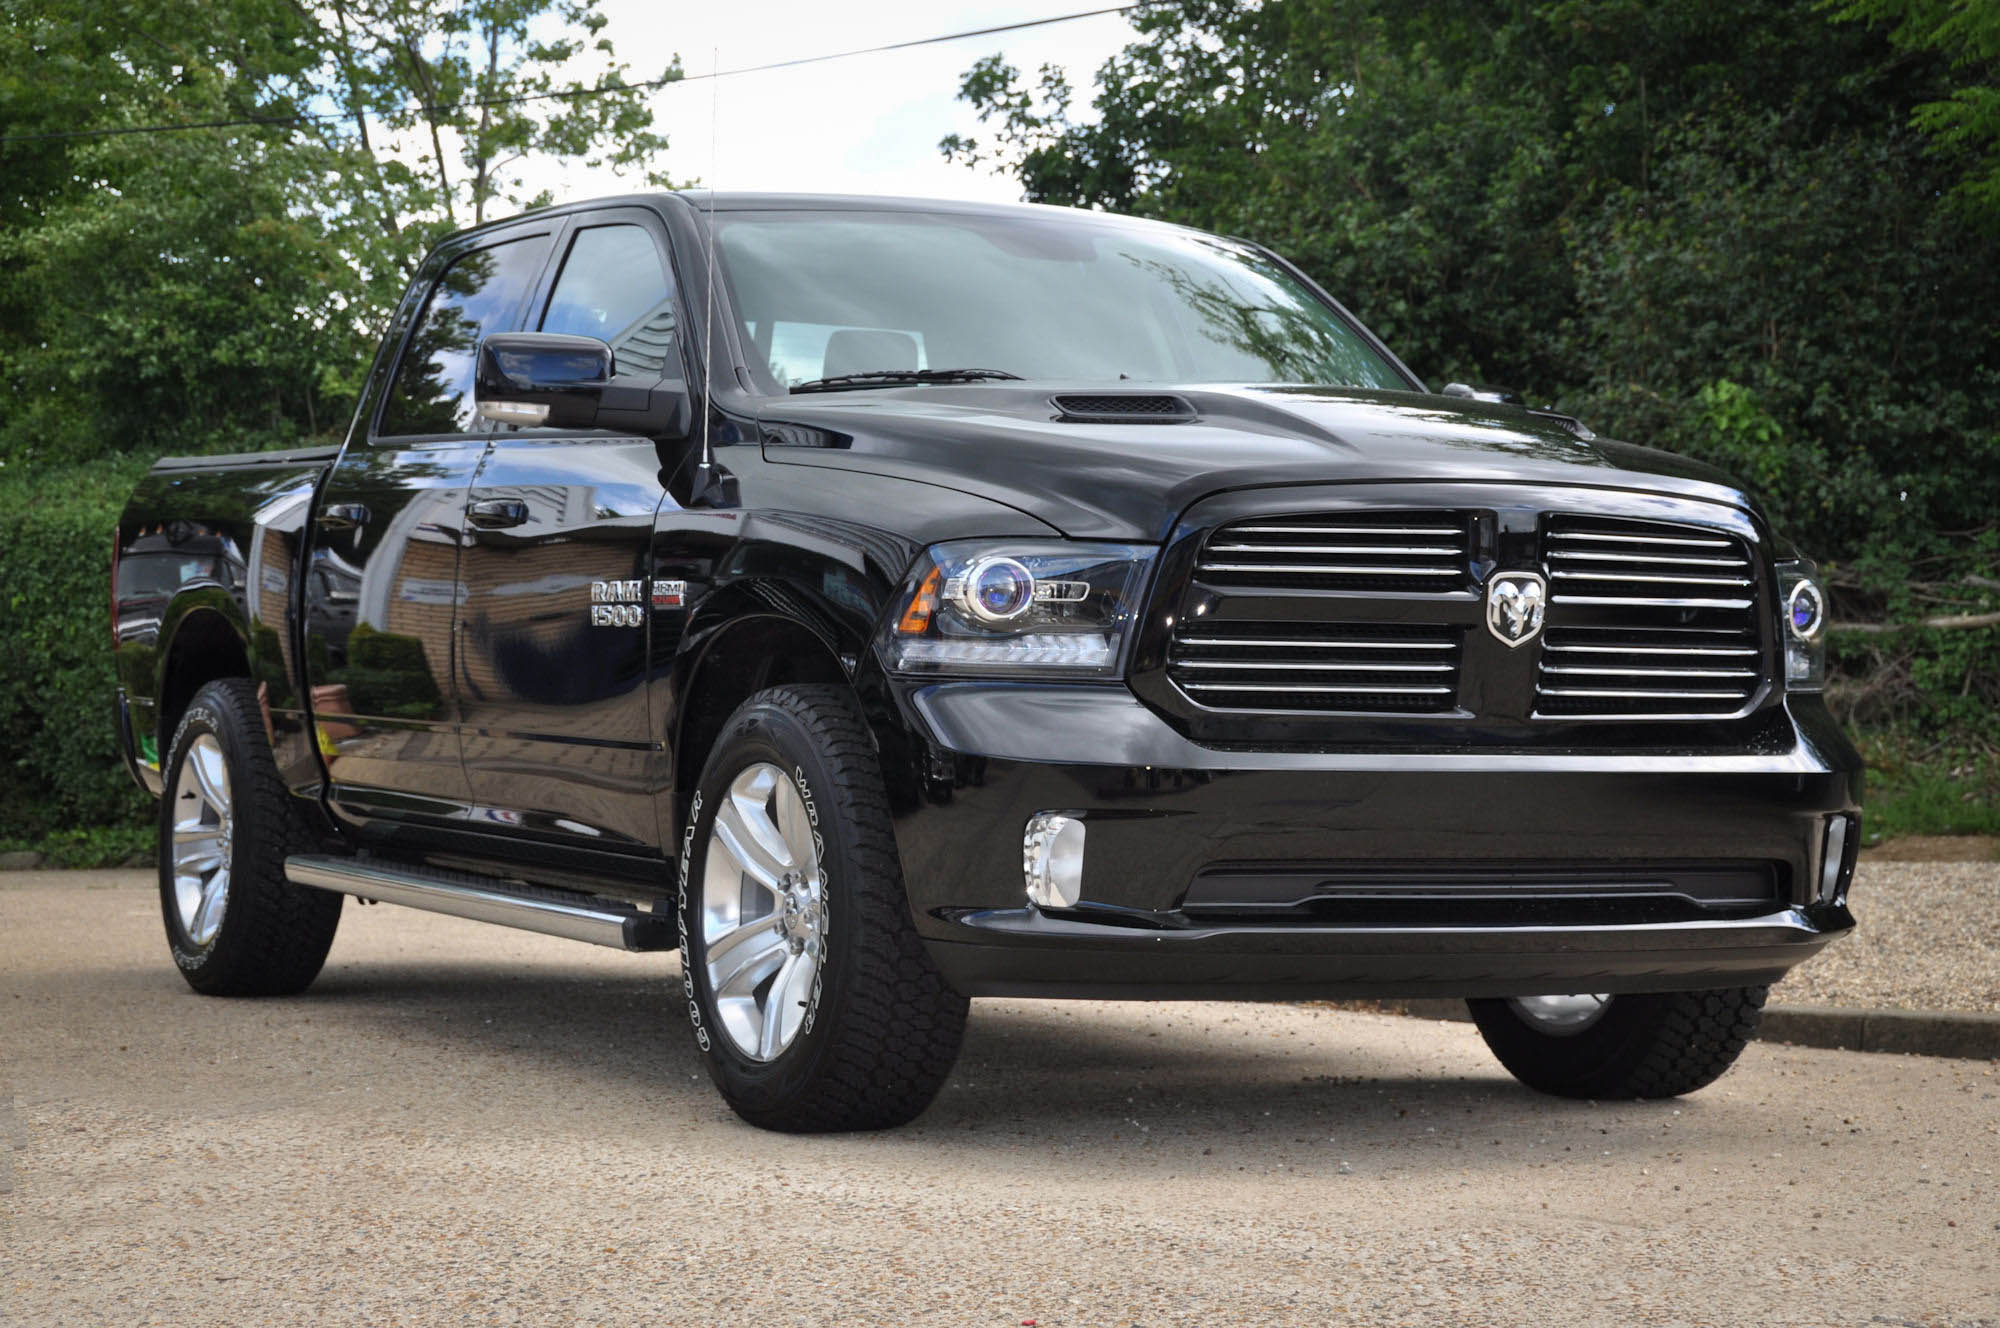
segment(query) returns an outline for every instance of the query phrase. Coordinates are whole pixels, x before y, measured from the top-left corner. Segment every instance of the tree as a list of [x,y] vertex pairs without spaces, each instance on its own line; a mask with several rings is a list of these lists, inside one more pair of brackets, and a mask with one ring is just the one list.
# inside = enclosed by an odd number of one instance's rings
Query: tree
[[[546,201],[524,186],[520,166],[527,157],[588,162],[662,181],[650,164],[664,146],[630,69],[616,60],[595,0],[484,0],[437,11],[411,0],[222,0],[192,7],[167,0],[0,0],[0,216],[0,457],[96,453],[111,447],[203,449],[320,432],[343,422],[377,332],[423,251],[445,231]],[[253,123],[169,132],[77,137],[78,132],[220,121]],[[671,59],[655,77],[679,75]]]
[[1940,152],[1966,162],[1965,174],[1954,188],[1954,197],[1969,217],[1989,234],[2000,238],[2000,85],[2000,6],[1973,0],[1854,0],[1839,10],[1842,18],[1871,20],[1889,26],[1891,39],[1901,50],[1946,57],[1957,77],[1941,97],[1918,104],[1912,112],[1912,124],[1933,136]]
[[1255,6],[1192,0],[1135,15],[1141,37],[1097,71],[1090,119],[1075,114],[1067,73],[1047,67],[1029,78],[996,57],[973,66],[961,87],[987,129],[941,145],[948,156],[1011,170],[1031,200],[1136,212],[1251,237],[1299,260],[1430,378],[1508,383],[1582,413],[1599,432],[1703,455],[1759,485],[1778,523],[1815,553],[1842,563],[1844,605],[1875,611],[1923,586],[1949,604],[1984,602],[1953,568],[1991,577],[2000,480],[2000,356],[1989,310],[2000,293],[1994,246],[1937,201],[1957,177],[1907,125],[1912,111],[1954,86],[1943,56],[1898,53],[1878,31],[1832,21],[1810,0],[1719,0],[1662,7],[1637,0],[1406,4],[1388,0],[1292,0]]

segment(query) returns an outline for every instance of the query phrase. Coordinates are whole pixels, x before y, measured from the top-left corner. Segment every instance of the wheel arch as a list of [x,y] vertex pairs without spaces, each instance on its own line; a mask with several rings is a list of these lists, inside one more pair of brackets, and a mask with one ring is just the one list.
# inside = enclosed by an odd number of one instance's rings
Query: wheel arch
[[252,676],[249,636],[226,593],[193,591],[175,600],[163,629],[156,686],[158,739],[163,765],[172,737],[186,708],[201,687],[220,678]]
[[684,810],[705,761],[729,716],[749,697],[767,688],[790,683],[830,683],[852,688],[856,648],[851,644],[844,650],[827,628],[771,607],[745,608],[743,612],[711,615],[707,624],[691,628],[674,689],[676,700],[668,739],[673,761],[672,796],[674,829],[685,823]]

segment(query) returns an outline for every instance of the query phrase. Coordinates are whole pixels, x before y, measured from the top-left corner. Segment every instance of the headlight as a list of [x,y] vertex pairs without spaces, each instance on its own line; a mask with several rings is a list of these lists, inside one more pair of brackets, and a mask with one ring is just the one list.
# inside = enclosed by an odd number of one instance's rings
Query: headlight
[[1154,551],[1145,546],[1057,541],[961,541],[933,546],[920,557],[899,593],[879,644],[887,668],[902,673],[1103,677],[1119,675],[1138,611],[1138,601]]
[[1779,564],[1777,569],[1782,617],[1781,632],[1785,645],[1785,678],[1788,689],[1799,691],[1823,690],[1826,673],[1826,598],[1814,565],[1804,559]]

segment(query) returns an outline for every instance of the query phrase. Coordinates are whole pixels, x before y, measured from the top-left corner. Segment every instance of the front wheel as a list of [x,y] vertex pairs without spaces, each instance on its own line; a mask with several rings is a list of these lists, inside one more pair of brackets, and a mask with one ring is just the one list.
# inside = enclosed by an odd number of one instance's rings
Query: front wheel
[[1556,996],[1468,1000],[1473,1021],[1497,1058],[1521,1083],[1545,1093],[1572,1098],[1609,1099],[1666,1098],[1693,1092],[1715,1081],[1734,1063],[1757,1029],[1768,992],[1767,986],[1656,994]]
[[968,1005],[931,962],[910,918],[880,774],[868,729],[844,688],[788,685],[760,692],[728,720],[700,777],[683,842],[678,913],[688,1012],[713,1079],[732,1109],[751,1124],[788,1133],[876,1129],[904,1124],[925,1110],[942,1086],[959,1052]]

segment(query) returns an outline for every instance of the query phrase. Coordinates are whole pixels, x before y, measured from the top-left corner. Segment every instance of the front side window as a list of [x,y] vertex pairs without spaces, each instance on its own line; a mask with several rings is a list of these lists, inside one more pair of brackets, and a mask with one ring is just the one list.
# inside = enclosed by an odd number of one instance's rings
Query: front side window
[[835,375],[883,370],[975,368],[1062,382],[1282,383],[1396,389],[1413,386],[1357,329],[1280,266],[1251,247],[1199,233],[1091,217],[825,211],[725,213],[716,218],[719,260],[745,339],[774,387]]
[[434,287],[407,343],[383,410],[380,436],[398,436],[468,432],[476,421],[472,388],[478,342],[489,333],[511,330],[523,298],[538,275],[550,247],[549,237],[539,234],[471,251],[450,262]]
[[573,241],[541,324],[541,331],[593,337],[608,343],[614,352],[615,374],[677,379],[682,373],[673,287],[649,232],[636,224],[617,224],[582,229]]

